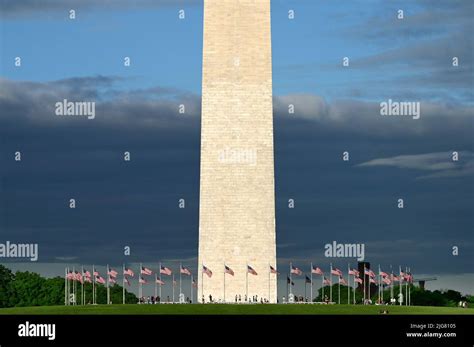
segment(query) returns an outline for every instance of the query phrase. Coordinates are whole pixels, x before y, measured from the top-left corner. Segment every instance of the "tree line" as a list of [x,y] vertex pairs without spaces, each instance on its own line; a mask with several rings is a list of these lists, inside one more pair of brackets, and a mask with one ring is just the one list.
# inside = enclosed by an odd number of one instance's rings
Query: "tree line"
[[[48,306],[57,305],[64,305],[65,297],[65,281],[63,277],[45,278],[36,273],[30,272],[18,272],[14,273],[9,269],[0,264],[0,307]],[[116,284],[110,287],[111,299],[112,303],[123,303],[122,297],[123,291],[122,286]],[[97,303],[102,304],[107,304],[107,290],[104,285],[96,284]],[[84,283],[87,304],[92,302],[92,284]],[[138,300],[135,294],[131,293],[126,290],[126,303],[131,303],[135,304]],[[77,301],[80,302],[82,285],[77,284]]]

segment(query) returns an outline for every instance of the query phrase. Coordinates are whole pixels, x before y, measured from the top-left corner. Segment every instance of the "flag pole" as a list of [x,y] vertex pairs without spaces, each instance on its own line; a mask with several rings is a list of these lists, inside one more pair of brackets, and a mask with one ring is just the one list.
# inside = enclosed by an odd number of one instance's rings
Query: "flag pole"
[[64,286],[65,290],[65,299],[64,303],[66,307],[67,303],[67,267],[65,267],[65,288]]
[[325,274],[321,275],[322,283],[322,291],[321,302],[323,302],[324,298],[324,275]]
[[288,301],[289,293],[289,275],[287,275],[287,281],[286,279],[287,287],[287,294],[286,296]]
[[224,263],[224,269],[223,276],[224,281],[223,292],[224,290],[223,297],[223,301],[225,304],[226,300],[226,289],[225,284],[226,278],[225,274],[226,274],[225,268],[226,264],[225,266],[225,260]]
[[356,275],[354,273],[353,278],[353,287],[354,285],[353,290],[353,305],[356,305],[356,283],[355,279]]
[[349,306],[350,302],[350,277],[349,273],[350,269],[350,263],[348,263],[348,277],[347,288],[348,294],[347,298],[348,297],[347,303]]
[[332,263],[330,263],[330,268],[331,266],[330,273],[330,300],[331,304],[333,302],[332,291],[332,268],[333,270],[332,265]]
[[313,301],[313,274],[312,276],[313,272],[313,268],[312,261],[310,265],[311,267],[310,271],[310,275],[311,289],[310,287],[311,304]]
[[306,301],[307,296],[306,293],[306,283],[307,285],[306,280],[306,275],[304,275],[304,300]]
[[92,271],[92,275],[93,279],[92,277],[93,294],[93,298],[92,303],[95,304],[95,276],[96,278],[95,273],[95,265],[93,265]]
[[390,265],[391,275],[390,292],[391,299],[390,301],[392,304],[393,294],[393,282],[394,284],[393,277],[393,270],[392,265]]
[[385,282],[383,281],[386,279],[382,279],[381,288],[381,303],[385,302],[384,301],[384,286]]
[[268,303],[270,303],[271,297],[271,289],[270,285],[271,281],[271,273],[270,264],[268,264]]
[[138,274],[139,290],[139,302],[141,302],[142,296],[142,288],[141,277],[142,267],[142,263],[140,263],[139,273]]
[[180,283],[179,281],[179,297],[181,296],[182,290],[182,276],[181,271],[182,267],[182,263],[180,261],[180,266],[179,279]]
[[[162,289],[162,285],[160,282],[159,288],[159,293],[160,301],[160,305],[162,302],[162,294],[161,287]],[[160,280],[161,282],[161,261],[159,264],[159,268],[158,272],[160,275]]]
[[338,304],[341,304],[340,292],[340,288],[341,276],[338,276]]
[[292,294],[292,262],[290,262],[290,271],[289,276],[290,280],[289,289],[289,293]]
[[172,302],[174,305],[175,301],[175,277],[173,272],[172,279]]
[[[405,306],[408,306],[408,281],[406,281],[405,286],[406,299],[405,300]],[[405,266],[405,275],[408,275],[408,267]]]
[[247,262],[246,271],[246,302],[248,303],[249,298],[248,293],[248,264]]
[[[371,277],[369,273],[368,293],[368,298],[367,298],[369,302],[370,305],[371,297]],[[370,268],[369,270],[371,271]]]
[[109,281],[109,266],[107,263],[107,304],[110,304],[110,298]]
[[364,262],[363,277],[363,305],[365,305],[366,301],[366,273],[365,275],[366,266]]
[[408,286],[409,290],[408,295],[408,305],[411,306],[411,286],[412,280],[411,267],[408,268],[409,273],[408,271],[409,277]]
[[[399,266],[399,288],[400,286],[399,294],[399,299],[401,294],[402,295],[403,295],[402,290],[402,281],[401,270],[401,266]],[[399,304],[402,305],[402,301],[400,301]]]
[[84,277],[83,279],[84,268],[82,264],[81,267],[81,280],[82,278],[81,285],[81,301],[83,306],[85,305],[85,301],[84,284]]
[[72,285],[72,290],[74,299],[73,303],[74,307],[77,303],[76,292],[76,275],[75,266],[73,266],[73,273],[74,275]]
[[381,273],[380,264],[378,264],[378,299],[379,305],[381,302],[381,286],[382,288]]

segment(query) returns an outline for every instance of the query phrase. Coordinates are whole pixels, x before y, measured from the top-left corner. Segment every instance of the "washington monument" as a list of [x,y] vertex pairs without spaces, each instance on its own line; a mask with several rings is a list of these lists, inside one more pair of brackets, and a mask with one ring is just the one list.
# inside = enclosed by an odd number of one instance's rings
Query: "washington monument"
[[[263,299],[275,303],[277,299],[276,274],[269,270],[276,268],[273,125],[272,98],[272,77],[270,0],[204,0],[204,8],[201,143],[200,189],[199,250],[199,267],[198,300],[208,302],[211,295],[213,301],[233,302],[237,300]],[[211,277],[202,271],[204,267],[213,272]]]

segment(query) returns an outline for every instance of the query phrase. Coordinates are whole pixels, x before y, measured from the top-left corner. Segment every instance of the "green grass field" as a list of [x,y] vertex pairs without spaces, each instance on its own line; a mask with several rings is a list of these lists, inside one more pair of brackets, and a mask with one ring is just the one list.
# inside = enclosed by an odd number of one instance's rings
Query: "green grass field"
[[164,304],[160,305],[109,305],[69,306],[70,307],[61,306],[25,307],[7,308],[0,309],[0,314],[7,315],[45,315],[50,314],[54,315],[97,314],[115,315],[126,314],[134,315],[155,314],[163,314],[167,315],[178,314],[204,314],[208,315],[231,314],[243,315],[274,314],[330,314],[340,315],[363,314],[380,314],[380,310],[387,309],[389,314],[408,315],[414,314],[431,315],[468,314],[474,314],[474,308],[465,309],[454,307],[410,306],[412,307],[388,306],[316,305],[303,304],[281,305],[264,305],[260,304],[250,305],[218,304],[208,304],[204,305],[200,304],[187,305],[173,304]]

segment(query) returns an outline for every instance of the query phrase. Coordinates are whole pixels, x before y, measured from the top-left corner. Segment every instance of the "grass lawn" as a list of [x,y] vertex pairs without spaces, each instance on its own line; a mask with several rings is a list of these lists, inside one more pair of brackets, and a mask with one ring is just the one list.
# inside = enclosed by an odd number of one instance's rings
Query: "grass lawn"
[[397,306],[325,305],[309,304],[261,304],[247,305],[243,304],[239,305],[229,304],[172,304],[150,305],[118,305],[114,305],[61,306],[26,307],[4,308],[0,309],[0,314],[7,315],[13,314],[18,315],[24,314],[33,315],[45,315],[50,314],[54,315],[77,314],[109,314],[113,315],[124,314],[136,315],[151,314],[243,314],[334,314],[348,315],[353,314],[379,314],[380,310],[387,309],[390,314],[399,314],[403,315],[418,314],[436,315],[457,314],[474,314],[474,308],[465,309],[454,307],[442,307],[420,306],[403,307]]

